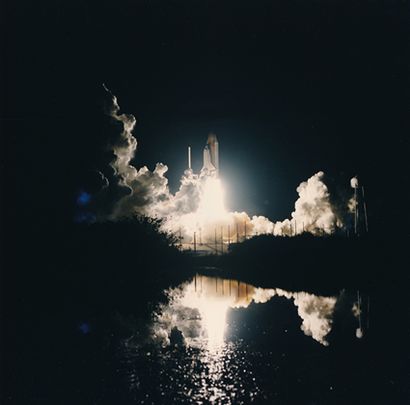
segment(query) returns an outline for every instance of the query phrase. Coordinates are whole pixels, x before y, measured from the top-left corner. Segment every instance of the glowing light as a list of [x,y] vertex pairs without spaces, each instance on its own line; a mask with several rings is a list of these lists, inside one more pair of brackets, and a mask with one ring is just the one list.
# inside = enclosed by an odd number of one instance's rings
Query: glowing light
[[234,298],[228,295],[222,294],[221,288],[217,289],[215,279],[204,277],[200,278],[201,288],[196,288],[194,281],[186,286],[180,303],[187,308],[194,308],[198,310],[200,317],[197,321],[200,323],[203,334],[202,338],[206,339],[208,349],[212,350],[217,349],[222,347],[224,343],[224,337],[227,325],[227,318],[228,310],[232,307]]
[[198,310],[201,315],[202,321],[202,325],[207,334],[208,344],[208,348],[218,348],[223,344],[227,321],[227,314],[229,307],[229,303],[225,301],[221,301],[209,299],[203,299],[199,301]]
[[88,193],[84,191],[82,191],[77,197],[77,204],[81,206],[87,205],[91,200],[91,195]]
[[199,206],[198,210],[196,214],[198,222],[205,224],[217,220],[224,218],[227,214],[224,204],[224,193],[222,185],[220,179],[212,177],[206,177],[201,191]]
[[202,232],[203,241],[213,240],[214,231],[217,227],[219,233],[222,226],[225,227],[224,234],[226,238],[227,226],[233,224],[232,214],[226,210],[224,202],[224,189],[221,180],[211,175],[204,175],[200,180],[197,209],[193,212],[175,218],[175,223],[171,220],[168,226],[170,231],[183,229],[188,238],[192,238],[195,231],[198,239],[199,232]]
[[78,327],[78,328],[81,332],[81,333],[85,335],[89,333],[90,333],[91,329],[89,324],[86,322],[82,322]]

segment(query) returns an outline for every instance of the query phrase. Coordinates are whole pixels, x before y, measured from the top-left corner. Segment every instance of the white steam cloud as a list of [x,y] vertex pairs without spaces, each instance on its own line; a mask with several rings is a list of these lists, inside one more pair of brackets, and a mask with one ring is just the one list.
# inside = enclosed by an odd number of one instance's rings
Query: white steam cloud
[[325,233],[330,234],[334,232],[337,227],[343,227],[341,220],[337,216],[335,210],[330,202],[330,195],[327,186],[323,183],[324,173],[320,171],[298,186],[297,190],[299,197],[295,204],[295,211],[291,214],[292,220],[288,219],[282,222],[275,223],[274,235],[286,235],[299,234],[305,232],[309,232],[316,235]]
[[307,232],[316,235],[332,234],[337,228],[343,227],[343,222],[331,202],[328,188],[324,181],[324,173],[320,171],[298,186],[297,191],[299,195],[290,219],[274,222],[263,216],[250,216],[245,212],[230,212],[225,209],[223,187],[220,179],[206,171],[196,174],[187,169],[182,177],[179,190],[174,194],[170,192],[166,175],[168,167],[159,162],[152,172],[145,166],[137,170],[131,163],[137,148],[137,141],[132,133],[136,122],[134,116],[121,113],[116,97],[105,88],[112,100],[109,116],[121,127],[120,135],[110,144],[114,157],[110,165],[114,171],[114,177],[119,187],[123,189],[116,200],[109,218],[113,219],[142,215],[164,219],[164,229],[182,236],[185,243],[191,243],[195,231],[203,243],[215,240],[215,232],[218,239],[225,243],[237,240],[243,240],[244,236],[250,236],[262,234],[271,234],[279,236],[292,236]]

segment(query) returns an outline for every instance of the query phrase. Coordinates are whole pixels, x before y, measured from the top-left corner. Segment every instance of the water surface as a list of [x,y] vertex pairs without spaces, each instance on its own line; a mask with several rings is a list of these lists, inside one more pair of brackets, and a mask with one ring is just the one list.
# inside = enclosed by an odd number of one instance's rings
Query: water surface
[[348,348],[353,362],[355,352],[359,352],[358,344],[366,335],[364,303],[369,299],[357,292],[341,292],[334,296],[322,296],[302,291],[287,291],[277,288],[260,288],[240,281],[201,275],[196,275],[193,279],[166,291],[167,302],[157,305],[153,313],[149,339],[142,343],[131,338],[122,341],[118,349],[118,377],[123,388],[122,398],[131,403],[209,403],[231,404],[262,403],[337,403],[347,399],[360,381],[351,381],[348,386],[343,379],[345,365],[340,366],[340,376],[334,362],[341,361],[340,354]]

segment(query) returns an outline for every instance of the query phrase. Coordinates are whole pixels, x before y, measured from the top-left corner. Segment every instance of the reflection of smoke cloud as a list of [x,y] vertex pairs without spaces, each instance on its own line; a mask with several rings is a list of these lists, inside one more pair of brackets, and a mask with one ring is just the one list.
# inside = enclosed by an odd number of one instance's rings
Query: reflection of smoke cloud
[[303,320],[301,328],[305,334],[316,340],[324,345],[329,345],[325,338],[331,330],[332,322],[332,317],[336,301],[336,297],[326,297],[316,296],[304,292],[294,293],[294,302],[298,309],[298,314]]
[[283,296],[289,299],[293,298],[295,306],[298,308],[298,315],[302,318],[303,322],[301,328],[304,333],[324,345],[329,345],[325,338],[331,330],[333,320],[332,319],[337,299],[336,297],[328,297],[318,296],[304,292],[288,292],[280,289],[276,289],[277,296]]
[[319,172],[297,187],[299,196],[290,219],[275,223],[262,216],[249,217],[246,212],[228,212],[224,207],[222,185],[219,180],[205,170],[195,175],[191,170],[187,170],[182,177],[179,190],[175,194],[169,193],[168,180],[165,176],[168,169],[166,165],[158,163],[152,172],[145,166],[137,170],[131,163],[137,149],[137,142],[132,133],[136,123],[134,116],[121,113],[116,97],[108,89],[104,87],[110,99],[108,113],[115,127],[116,134],[111,134],[110,145],[112,156],[110,163],[111,173],[107,170],[103,171],[104,189],[99,198],[108,205],[107,200],[116,201],[107,217],[118,218],[141,214],[164,219],[164,226],[166,230],[184,235],[187,242],[191,240],[194,232],[200,231],[203,238],[213,240],[217,229],[219,240],[221,227],[224,242],[233,241],[237,238],[242,241],[245,235],[269,234],[291,236],[305,231],[316,235],[332,233],[336,228],[342,226],[334,207],[330,201],[328,189],[324,182],[324,172]]
[[[213,325],[218,328],[220,333],[219,338],[223,340],[224,326],[220,322],[225,322],[226,312],[229,308],[247,308],[252,302],[259,303],[265,303],[275,296],[284,297],[288,299],[292,299],[302,321],[301,329],[304,333],[325,346],[329,344],[325,339],[331,330],[333,314],[337,298],[317,296],[304,292],[290,292],[279,289],[269,289],[257,288],[251,285],[232,280],[201,276],[197,276],[193,281],[184,284],[177,288],[168,290],[169,303],[159,308],[153,330],[154,339],[167,346],[170,342],[171,331],[176,328],[181,332],[187,345],[198,345],[203,340],[209,338],[209,330]],[[210,320],[210,316],[215,318]]]
[[167,290],[168,304],[161,304],[155,316],[155,320],[152,331],[154,340],[164,346],[170,345],[171,332],[176,327],[182,334],[185,341],[191,343],[203,336],[204,332],[200,320],[200,316],[198,310],[195,308],[191,308],[184,305],[181,302],[187,288],[189,288],[190,283],[185,283],[179,287]]

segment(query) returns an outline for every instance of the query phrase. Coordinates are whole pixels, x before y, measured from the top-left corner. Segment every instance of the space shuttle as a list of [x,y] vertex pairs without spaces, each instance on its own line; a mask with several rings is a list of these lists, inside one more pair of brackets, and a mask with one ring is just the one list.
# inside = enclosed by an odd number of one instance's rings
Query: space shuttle
[[206,170],[210,172],[214,172],[217,176],[219,173],[219,146],[217,138],[215,134],[210,133],[208,137],[207,143],[203,151],[203,165],[202,170]]
[[[215,134],[210,133],[205,147],[203,151],[203,166],[201,170],[205,170],[211,174],[219,175],[219,146],[217,138]],[[192,147],[188,146],[188,170],[192,171],[191,160],[191,148]]]

